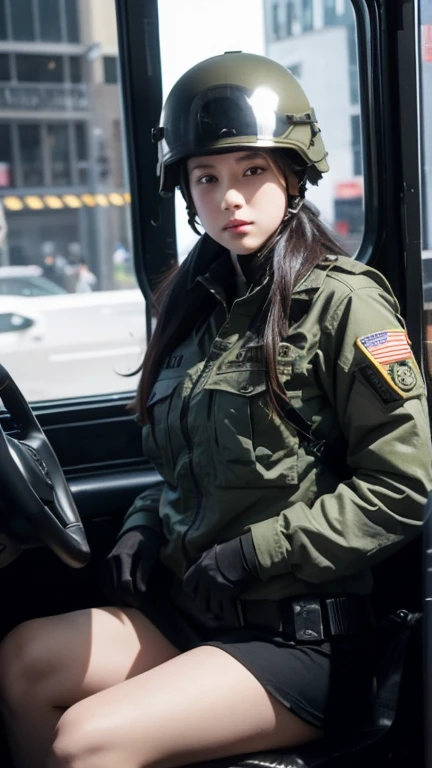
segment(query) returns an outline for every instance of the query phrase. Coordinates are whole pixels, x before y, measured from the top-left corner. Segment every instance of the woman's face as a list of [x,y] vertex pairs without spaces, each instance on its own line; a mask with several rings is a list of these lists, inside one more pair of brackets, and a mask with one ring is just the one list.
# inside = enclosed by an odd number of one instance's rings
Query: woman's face
[[[192,158],[187,161],[190,189],[195,208],[201,223],[207,233],[215,240],[233,253],[242,254],[253,253],[263,245],[279,226],[287,210],[287,192],[284,178],[279,169],[271,162],[267,153],[254,150],[215,155],[205,155]],[[298,189],[297,182],[294,176],[290,186],[290,192],[296,194]]]

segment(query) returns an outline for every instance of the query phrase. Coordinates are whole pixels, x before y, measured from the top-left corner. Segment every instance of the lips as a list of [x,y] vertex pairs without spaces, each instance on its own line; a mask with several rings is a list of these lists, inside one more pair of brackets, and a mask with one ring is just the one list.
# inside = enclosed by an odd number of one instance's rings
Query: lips
[[244,220],[238,219],[231,219],[223,229],[226,230],[235,229],[239,227],[250,225],[252,222]]

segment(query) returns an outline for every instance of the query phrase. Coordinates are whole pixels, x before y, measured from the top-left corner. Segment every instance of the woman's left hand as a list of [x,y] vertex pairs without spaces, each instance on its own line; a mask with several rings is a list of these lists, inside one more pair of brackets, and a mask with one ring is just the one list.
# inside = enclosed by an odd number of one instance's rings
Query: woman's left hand
[[200,610],[205,613],[211,613],[228,621],[232,624],[238,625],[241,618],[238,611],[237,599],[258,577],[255,564],[256,557],[254,553],[251,533],[242,536],[227,542],[213,546],[210,550],[206,551],[201,557],[186,573],[183,580],[183,586],[195,599]]

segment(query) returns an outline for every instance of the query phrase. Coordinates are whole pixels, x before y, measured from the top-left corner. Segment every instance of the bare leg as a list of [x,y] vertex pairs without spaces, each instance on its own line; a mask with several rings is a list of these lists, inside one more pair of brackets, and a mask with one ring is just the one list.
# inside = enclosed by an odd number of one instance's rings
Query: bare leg
[[133,677],[176,656],[178,652],[144,616],[132,609],[113,609],[86,610],[26,622],[11,632],[0,646],[0,696],[13,756],[17,766],[21,768],[39,768],[45,765],[56,725],[64,710],[83,699]]
[[179,656],[141,675],[80,702],[64,713],[58,724],[52,754],[46,768],[146,768],[150,766],[169,768],[241,753],[295,745],[316,739],[322,735],[319,730],[303,721],[274,699],[245,667],[223,650],[209,646],[202,646]]

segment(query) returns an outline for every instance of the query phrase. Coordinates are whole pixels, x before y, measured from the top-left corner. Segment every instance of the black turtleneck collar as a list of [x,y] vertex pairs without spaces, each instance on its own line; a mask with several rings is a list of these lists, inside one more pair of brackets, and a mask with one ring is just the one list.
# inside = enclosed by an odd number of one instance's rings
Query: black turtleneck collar
[[[187,283],[190,288],[200,276],[208,275],[220,285],[225,294],[227,303],[230,307],[234,299],[246,292],[239,288],[239,277],[231,255],[228,250],[219,244],[205,233],[195,245],[184,264],[188,276]],[[235,256],[244,279],[246,286],[246,291],[252,286],[258,286],[266,280],[268,269],[268,259],[264,263],[258,264],[258,254],[239,255]]]
[[257,285],[265,280],[267,270],[267,259],[265,264],[259,263],[257,254],[238,254],[236,258],[244,278],[248,285]]

